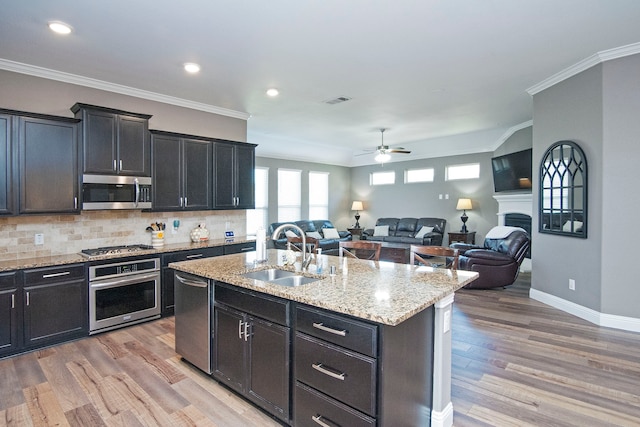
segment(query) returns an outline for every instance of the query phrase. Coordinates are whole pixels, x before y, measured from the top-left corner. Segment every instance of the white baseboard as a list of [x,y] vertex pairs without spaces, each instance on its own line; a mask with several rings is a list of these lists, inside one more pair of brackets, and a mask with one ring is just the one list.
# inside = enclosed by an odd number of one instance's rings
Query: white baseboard
[[635,332],[640,332],[640,318],[635,318],[608,314],[599,312],[594,310],[535,289],[530,289],[530,298],[536,300],[600,326]]
[[450,401],[442,411],[431,411],[431,427],[453,427],[453,406]]

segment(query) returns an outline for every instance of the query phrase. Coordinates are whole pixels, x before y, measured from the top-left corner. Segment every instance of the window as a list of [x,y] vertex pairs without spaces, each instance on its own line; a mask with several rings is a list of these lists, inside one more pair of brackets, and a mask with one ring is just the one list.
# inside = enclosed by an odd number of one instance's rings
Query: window
[[434,182],[434,168],[426,168],[424,169],[411,169],[405,170],[405,183]]
[[301,170],[278,169],[278,222],[283,222],[296,221],[301,219]]
[[309,171],[309,219],[313,220],[320,219],[328,219],[329,217],[328,209],[329,191],[329,173],[325,172],[313,172]]
[[387,185],[395,183],[395,171],[386,171],[384,172],[374,172],[370,174],[370,185]]
[[247,235],[254,235],[260,227],[267,229],[268,215],[268,168],[255,168],[255,209],[251,210],[247,210],[246,225],[246,229]]
[[451,165],[446,167],[445,172],[445,180],[449,181],[453,180],[474,179],[478,179],[480,175],[480,167],[479,163],[472,163],[474,164]]

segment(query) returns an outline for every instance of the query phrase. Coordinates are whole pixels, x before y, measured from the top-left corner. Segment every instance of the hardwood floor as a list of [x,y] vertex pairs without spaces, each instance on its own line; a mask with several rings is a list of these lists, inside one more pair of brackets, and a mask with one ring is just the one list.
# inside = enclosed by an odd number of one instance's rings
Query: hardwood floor
[[[452,390],[455,426],[640,426],[640,334],[601,328],[529,299],[527,281],[523,280],[505,290],[461,290],[456,295],[453,319],[453,367]],[[0,361],[0,426],[278,426],[278,423],[179,358],[173,350],[174,330],[173,317],[110,332]]]

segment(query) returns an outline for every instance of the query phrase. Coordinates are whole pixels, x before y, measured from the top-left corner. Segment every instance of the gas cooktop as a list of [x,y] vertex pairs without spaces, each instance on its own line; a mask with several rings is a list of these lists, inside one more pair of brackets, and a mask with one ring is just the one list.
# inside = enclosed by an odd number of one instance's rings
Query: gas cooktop
[[95,256],[106,255],[110,255],[125,254],[134,253],[140,251],[153,249],[153,247],[148,245],[138,244],[128,245],[117,246],[103,247],[91,249],[85,249],[81,251],[81,254],[88,257]]

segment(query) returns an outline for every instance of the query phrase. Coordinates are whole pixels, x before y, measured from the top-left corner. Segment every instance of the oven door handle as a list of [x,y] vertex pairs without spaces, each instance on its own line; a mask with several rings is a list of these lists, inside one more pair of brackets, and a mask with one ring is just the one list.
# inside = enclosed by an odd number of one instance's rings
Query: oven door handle
[[154,273],[141,275],[137,275],[122,279],[104,282],[93,282],[89,285],[93,289],[102,289],[114,287],[128,284],[137,283],[151,279],[158,279],[159,277],[158,272]]
[[192,280],[184,278],[177,274],[176,273],[175,277],[177,280],[186,285],[191,286],[202,288],[204,288],[208,287],[208,282],[206,281]]

